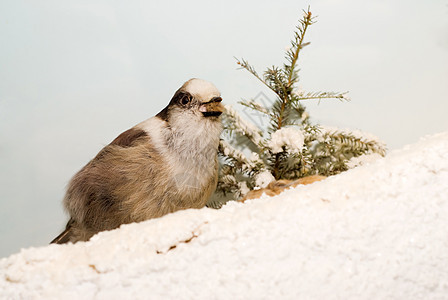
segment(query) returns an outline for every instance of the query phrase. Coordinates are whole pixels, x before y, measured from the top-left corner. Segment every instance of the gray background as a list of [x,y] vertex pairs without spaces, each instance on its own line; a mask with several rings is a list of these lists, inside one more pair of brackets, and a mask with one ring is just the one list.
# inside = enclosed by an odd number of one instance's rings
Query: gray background
[[213,81],[221,91],[225,102],[233,104],[240,99],[254,97],[260,92],[273,96],[247,72],[238,69],[233,56],[246,58],[261,72],[268,66],[281,64],[295,25],[309,3],[319,21],[309,29],[307,40],[313,43],[303,51],[300,61],[302,89],[312,91],[349,91],[353,102],[343,103],[333,100],[307,103],[313,120],[322,124],[361,129],[379,136],[392,149],[417,141],[420,136],[446,130],[448,106],[448,1],[385,1],[334,0],[310,1],[168,1],[34,1],[2,0],[0,7],[0,257],[6,256],[24,247],[45,245],[61,231],[66,221],[61,202],[65,187],[71,176],[122,131],[155,114],[167,104],[176,89],[189,78],[197,77]]

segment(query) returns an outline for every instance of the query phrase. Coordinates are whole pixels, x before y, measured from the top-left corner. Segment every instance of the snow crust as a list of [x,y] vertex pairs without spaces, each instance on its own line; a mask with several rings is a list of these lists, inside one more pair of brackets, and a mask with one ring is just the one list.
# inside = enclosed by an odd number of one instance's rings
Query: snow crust
[[181,211],[158,219],[123,226],[117,230],[97,234],[90,242],[27,249],[0,261],[0,284],[1,298],[12,299],[269,299],[448,299],[448,132],[422,139],[419,143],[391,153],[385,157],[319,182],[289,190],[276,197],[229,203],[220,210],[207,209]]

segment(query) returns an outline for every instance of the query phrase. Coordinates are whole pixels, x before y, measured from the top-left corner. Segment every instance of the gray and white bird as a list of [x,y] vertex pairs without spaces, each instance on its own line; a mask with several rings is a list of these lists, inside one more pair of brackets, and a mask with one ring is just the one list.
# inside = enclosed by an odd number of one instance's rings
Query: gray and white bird
[[98,232],[117,228],[122,224],[142,221],[160,216],[182,209],[203,208],[216,187],[218,167],[217,153],[222,126],[220,116],[224,109],[221,103],[222,99],[220,93],[212,83],[198,79],[190,79],[175,93],[170,102],[160,113],[124,132],[103,149],[70,180],[63,202],[65,208],[70,215],[66,228],[52,243],[60,243],[86,241]]

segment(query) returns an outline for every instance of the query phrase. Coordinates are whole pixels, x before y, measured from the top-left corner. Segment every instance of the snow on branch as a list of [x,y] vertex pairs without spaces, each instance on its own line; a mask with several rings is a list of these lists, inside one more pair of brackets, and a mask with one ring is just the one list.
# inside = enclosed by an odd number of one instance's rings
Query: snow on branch
[[229,105],[225,105],[225,117],[229,119],[226,123],[226,128],[231,132],[237,132],[251,140],[256,146],[260,145],[262,138],[262,133],[260,129],[250,122],[243,119],[233,107]]

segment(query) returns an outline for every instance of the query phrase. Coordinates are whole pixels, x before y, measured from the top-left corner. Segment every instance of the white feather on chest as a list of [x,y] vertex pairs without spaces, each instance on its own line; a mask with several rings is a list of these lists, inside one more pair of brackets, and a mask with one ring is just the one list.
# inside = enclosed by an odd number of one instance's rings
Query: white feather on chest
[[200,120],[194,115],[185,114],[177,123],[175,119],[169,124],[157,117],[150,118],[136,126],[147,132],[154,146],[161,154],[166,161],[166,169],[174,181],[177,189],[201,189],[205,186],[210,183],[210,179],[216,175],[217,167],[217,151],[221,129],[221,124],[204,119]]

